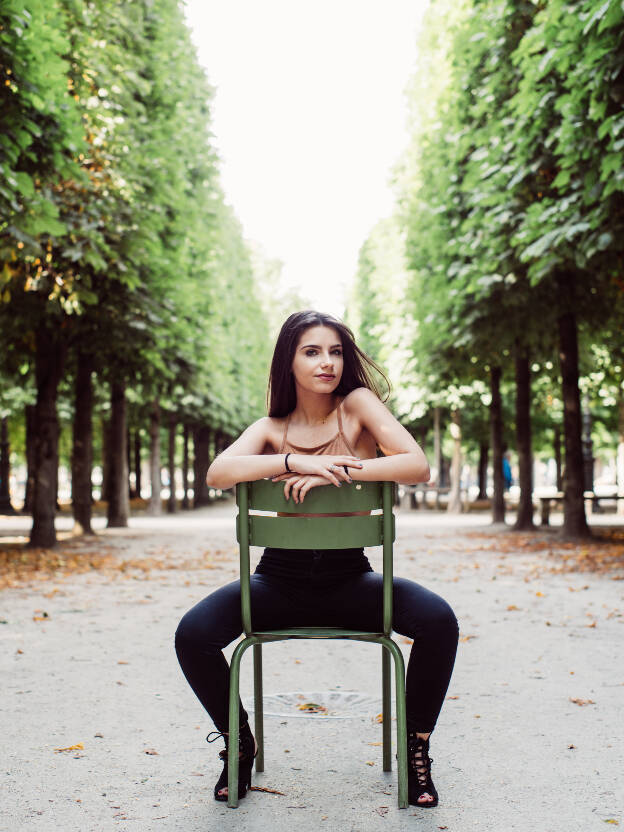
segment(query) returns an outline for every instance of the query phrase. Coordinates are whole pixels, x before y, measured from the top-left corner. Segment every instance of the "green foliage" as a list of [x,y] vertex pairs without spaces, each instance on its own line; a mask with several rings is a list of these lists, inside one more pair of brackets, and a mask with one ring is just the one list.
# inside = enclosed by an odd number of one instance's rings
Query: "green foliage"
[[147,402],[157,396],[164,407],[185,419],[235,433],[264,411],[268,338],[246,246],[239,227],[219,188],[217,161],[210,130],[212,90],[199,66],[178,0],[129,4],[116,0],[61,0],[52,4],[30,0],[10,0],[0,13],[3,131],[0,141],[0,315],[2,344],[14,357],[11,373],[32,362],[36,329],[49,326],[74,349],[92,351],[103,379],[124,376],[132,383],[130,398]]
[[[538,446],[562,415],[556,393],[557,320],[565,311],[573,311],[582,328],[586,356],[621,355],[624,296],[621,245],[624,217],[624,52],[621,47],[624,12],[621,2],[600,0],[533,2],[529,0],[443,0],[428,7],[419,41],[417,63],[409,91],[411,142],[396,173],[399,196],[399,223],[403,236],[408,272],[402,302],[393,308],[381,306],[378,285],[387,285],[388,273],[373,236],[363,246],[354,292],[358,324],[372,348],[379,350],[379,338],[409,321],[407,384],[417,389],[422,404],[462,407],[475,413],[474,440],[489,367],[498,363],[511,378],[510,365],[515,355],[529,355],[536,364],[535,390],[552,403],[536,402]],[[622,379],[619,357],[604,376],[602,400],[608,378],[616,378],[608,400],[615,402]],[[591,360],[582,360],[583,372],[595,372]]]

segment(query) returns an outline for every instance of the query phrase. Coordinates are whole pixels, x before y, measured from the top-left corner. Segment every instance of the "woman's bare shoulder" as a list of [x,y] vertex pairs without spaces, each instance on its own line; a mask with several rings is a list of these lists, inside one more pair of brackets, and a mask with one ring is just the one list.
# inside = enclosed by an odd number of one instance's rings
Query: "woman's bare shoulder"
[[286,421],[286,417],[275,417],[267,416],[258,421],[263,423],[263,429],[266,440],[266,445],[264,453],[272,453],[278,451],[282,441],[284,428]]
[[360,413],[365,409],[372,407],[377,408],[383,404],[373,391],[366,387],[359,387],[349,392],[343,400],[343,409],[348,412],[356,413]]

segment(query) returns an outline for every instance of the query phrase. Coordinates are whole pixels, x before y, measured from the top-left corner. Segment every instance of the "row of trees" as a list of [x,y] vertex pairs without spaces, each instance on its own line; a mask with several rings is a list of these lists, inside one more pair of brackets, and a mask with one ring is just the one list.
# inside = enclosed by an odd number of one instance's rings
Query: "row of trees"
[[610,431],[620,430],[620,489],[624,492],[624,111],[624,51],[621,47],[624,9],[618,0],[538,3],[527,0],[441,0],[429,8],[420,38],[417,68],[410,87],[411,144],[395,176],[400,196],[397,215],[379,224],[362,247],[350,315],[369,349],[403,380],[396,397],[397,410],[412,428],[425,432],[442,410],[454,424],[455,468],[457,472],[462,435],[485,451],[491,446],[494,481],[494,520],[504,520],[502,465],[505,423],[515,425],[521,495],[516,527],[532,527],[532,429],[543,444],[545,431],[551,428],[558,446],[560,425],[564,444],[564,532],[572,537],[589,534],[585,517],[580,390],[586,394],[597,417]]
[[154,509],[160,506],[160,434],[166,424],[172,450],[178,425],[195,438],[196,482],[204,482],[209,454],[262,412],[270,345],[268,319],[258,296],[251,258],[238,222],[223,197],[210,130],[211,89],[199,65],[178,0],[122,3],[117,0],[7,0],[0,11],[0,290],[0,416],[3,426],[1,480],[6,493],[8,435],[25,448],[29,469],[27,502],[33,513],[32,545],[54,545],[60,405],[72,429],[71,466],[74,515],[79,529],[90,530],[94,408],[103,419],[109,525],[126,525],[128,513],[128,431],[150,430]]

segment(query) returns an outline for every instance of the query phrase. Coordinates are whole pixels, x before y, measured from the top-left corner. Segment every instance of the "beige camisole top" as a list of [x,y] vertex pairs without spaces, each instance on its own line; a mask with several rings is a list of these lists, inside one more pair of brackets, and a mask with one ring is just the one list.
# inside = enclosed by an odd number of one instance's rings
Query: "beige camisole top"
[[345,455],[356,456],[347,439],[343,432],[341,412],[341,403],[336,410],[338,426],[338,432],[334,437],[322,444],[311,447],[298,446],[288,441],[287,436],[291,413],[287,417],[279,453],[286,453],[290,452],[295,453],[341,455]]

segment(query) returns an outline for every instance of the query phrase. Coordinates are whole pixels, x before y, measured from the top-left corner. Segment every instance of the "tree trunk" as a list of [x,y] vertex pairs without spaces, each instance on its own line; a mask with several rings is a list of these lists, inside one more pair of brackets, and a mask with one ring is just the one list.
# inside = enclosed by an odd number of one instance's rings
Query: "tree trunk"
[[130,479],[130,473],[132,470],[132,441],[130,429],[127,426],[126,433],[126,463],[128,474],[128,492],[130,501],[136,497],[136,490],[132,487]]
[[126,443],[127,439],[125,381],[122,379],[111,383],[110,457],[110,482],[109,486],[110,496],[107,514],[107,527],[128,527],[129,510],[127,452]]
[[74,522],[73,534],[93,534],[91,526],[92,502],[92,425],[93,391],[92,378],[94,359],[92,354],[79,352],[77,358],[77,367],[75,385],[75,414],[73,428],[73,442],[71,466],[72,507]]
[[188,477],[189,471],[189,428],[186,422],[183,426],[183,461],[182,472],[183,492],[182,509],[188,509],[190,505],[189,496],[188,497],[189,483]]
[[167,502],[167,509],[168,513],[176,513],[176,504],[175,462],[176,421],[175,417],[172,413],[169,420],[168,443],[168,463],[169,485],[169,496]]
[[[59,471],[58,456],[57,458],[57,465],[55,471],[55,511],[60,511],[59,498],[58,500],[59,488]],[[57,443],[57,447],[60,442],[61,428],[59,423],[59,435]]]
[[424,450],[427,444],[427,436],[428,432],[427,430],[427,426],[423,424],[420,428],[418,441],[421,448]]
[[492,523],[505,523],[505,518],[503,463],[503,441],[502,408],[500,389],[500,383],[502,372],[500,366],[492,366],[490,373],[491,393],[490,415],[493,479]]
[[434,462],[437,472],[437,484],[439,488],[444,487],[446,484],[445,470],[442,455],[441,429],[440,416],[440,408],[435,406],[434,411]]
[[616,461],[616,479],[618,487],[618,495],[623,498],[617,501],[617,513],[624,516],[624,393],[620,392],[619,407],[618,434],[618,441]]
[[556,487],[558,492],[562,492],[563,488],[562,464],[561,445],[561,432],[559,427],[555,425],[554,432],[554,438],[553,442],[556,468]]
[[477,500],[487,500],[487,473],[489,450],[489,445],[485,442],[481,442],[479,450],[478,479],[479,492],[477,496]]
[[0,421],[0,514],[7,515],[12,515],[16,514],[10,499],[10,446],[8,432],[8,417],[3,417]]
[[110,419],[106,419],[102,418],[101,422],[102,440],[102,473],[101,500],[106,502],[110,501],[110,446],[111,442],[110,435]]
[[206,476],[210,460],[210,448],[211,430],[207,427],[195,428],[193,437],[194,441],[194,508],[209,504],[208,489],[206,485]]
[[134,458],[135,480],[135,489],[136,497],[140,499],[141,497],[142,484],[141,479],[141,444],[140,429],[136,429],[134,436]]
[[160,409],[158,401],[154,399],[150,416],[150,424],[149,428],[150,438],[150,453],[149,460],[151,492],[148,507],[148,514],[154,516],[158,516],[162,513],[161,492],[162,487],[160,465]]
[[516,405],[516,441],[519,465],[520,498],[514,530],[529,530],[534,528],[533,515],[533,464],[531,438],[531,380],[530,361],[527,355],[517,354],[515,361]]
[[53,547],[56,543],[55,520],[59,426],[56,406],[58,387],[63,371],[67,349],[66,345],[57,342],[44,327],[40,326],[35,333],[35,368],[37,391],[34,423],[35,449],[33,503],[33,523],[30,536],[30,545],[38,547]]
[[[564,511],[563,536],[568,538],[589,537],[590,533],[586,520],[584,502],[584,472],[582,446],[582,426],[579,387],[577,328],[575,316],[572,312],[565,312],[559,318],[559,351],[564,413],[564,436],[565,470],[563,486],[564,496],[563,503]],[[560,277],[560,293],[564,298],[569,292],[569,287],[564,279]]]
[[25,408],[25,434],[27,475],[24,498],[23,513],[28,513],[32,514],[33,506],[34,485],[35,473],[35,437],[36,433],[35,416],[35,405],[27,405]]
[[223,431],[217,430],[214,436],[214,457],[211,458],[209,456],[209,462],[212,462],[215,457],[219,455],[228,445],[228,441],[227,437]]
[[462,509],[461,494],[461,474],[462,462],[460,410],[454,409],[451,414],[451,423],[450,428],[452,437],[454,441],[451,468],[449,500],[448,502],[447,511],[453,513],[461,513]]

